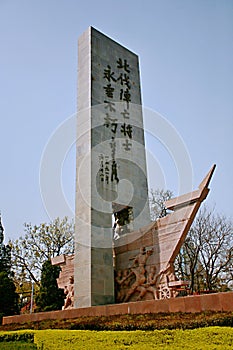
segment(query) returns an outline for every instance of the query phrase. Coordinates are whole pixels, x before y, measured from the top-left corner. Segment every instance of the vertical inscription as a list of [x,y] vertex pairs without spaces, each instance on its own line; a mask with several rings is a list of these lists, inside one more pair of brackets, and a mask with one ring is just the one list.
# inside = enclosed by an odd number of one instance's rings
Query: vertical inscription
[[[131,91],[130,66],[126,60],[128,59],[120,58],[115,62],[114,66],[107,65],[103,71],[103,77],[106,84],[103,86],[104,98],[104,107],[106,111],[103,122],[103,126],[111,131],[111,139],[109,143],[111,150],[111,158],[110,160],[102,154],[99,155],[99,173],[100,181],[109,184],[109,181],[117,183],[119,182],[118,171],[118,166],[115,155],[116,153],[116,141],[115,139],[118,131],[118,138],[122,138],[122,143],[123,149],[127,152],[132,149],[132,144],[130,141],[133,137],[133,128],[130,122],[130,113]],[[122,109],[120,112],[121,120],[119,120],[119,114],[116,108],[116,102],[123,102],[121,105]]]

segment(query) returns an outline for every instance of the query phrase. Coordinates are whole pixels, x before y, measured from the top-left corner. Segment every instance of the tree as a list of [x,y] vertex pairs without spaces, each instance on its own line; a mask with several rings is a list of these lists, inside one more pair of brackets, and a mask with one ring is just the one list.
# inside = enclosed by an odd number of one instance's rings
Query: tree
[[217,214],[216,214],[205,207],[200,212],[191,228],[178,256],[176,260],[176,269],[181,278],[189,279],[191,283],[191,292],[198,291],[202,289],[210,291],[220,291],[230,286],[233,281],[233,234],[233,223],[225,217]]
[[16,288],[12,279],[11,262],[11,250],[9,245],[4,245],[3,241],[4,239],[4,229],[1,223],[1,216],[0,218],[0,317],[8,315],[12,315],[18,313],[18,295],[16,292]]
[[4,245],[2,242],[0,245],[0,271],[3,272],[3,271],[7,273],[7,275],[12,276],[11,267],[12,262],[11,261],[11,247],[8,245]]
[[0,272],[1,272],[5,271],[9,276],[11,273],[11,249],[9,245],[6,245],[3,243],[4,239],[4,229],[2,225],[1,219],[1,215],[0,218]]
[[62,220],[57,218],[49,224],[43,223],[38,226],[33,226],[30,224],[25,224],[25,235],[14,241],[10,241],[9,244],[12,250],[12,266],[16,279],[21,281],[28,280],[34,281],[39,287],[39,280],[42,269],[42,266],[45,261],[49,260],[53,257],[63,254],[71,254],[74,250],[74,225],[73,221],[69,222],[67,216]]
[[167,210],[165,207],[164,202],[172,198],[172,191],[168,190],[158,189],[155,190],[151,189],[150,192],[149,196],[150,212],[151,216],[151,220],[154,221],[158,218],[162,217],[167,215]]
[[36,301],[37,311],[43,311],[60,310],[64,303],[64,293],[63,289],[59,289],[57,285],[57,279],[59,275],[60,269],[58,266],[53,266],[49,260],[43,263],[42,271],[41,276],[41,284],[39,292],[36,297]]
[[8,276],[7,272],[3,271],[1,272],[0,273],[0,316],[4,316],[17,314],[18,312],[18,295],[16,292],[16,288],[12,279]]

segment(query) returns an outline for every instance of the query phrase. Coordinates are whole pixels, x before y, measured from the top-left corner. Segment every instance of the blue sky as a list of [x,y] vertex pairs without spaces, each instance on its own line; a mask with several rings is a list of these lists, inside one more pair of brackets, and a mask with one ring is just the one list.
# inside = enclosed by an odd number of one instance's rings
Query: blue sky
[[[178,0],[78,1],[44,0],[38,1],[20,0],[0,0],[0,40],[1,44],[0,67],[0,97],[1,127],[0,148],[1,152],[0,205],[7,240],[22,235],[24,221],[36,224],[50,220],[45,210],[40,194],[39,177],[40,164],[43,151],[54,130],[65,120],[76,112],[77,86],[77,39],[90,24],[139,55],[140,61],[143,102],[145,107],[158,112],[170,122],[182,139],[189,152],[193,170],[193,187],[196,188],[213,163],[217,163],[217,169],[211,184],[211,191],[207,201],[208,205],[216,207],[216,211],[232,217],[233,179],[232,147],[233,139],[233,2],[229,0]],[[164,147],[156,140],[148,138],[147,146],[155,156],[166,178],[166,186],[177,195],[177,168]],[[70,206],[74,208],[75,173],[74,146],[67,156],[62,173],[63,187]],[[152,163],[150,173],[150,187],[157,188],[155,168]]]

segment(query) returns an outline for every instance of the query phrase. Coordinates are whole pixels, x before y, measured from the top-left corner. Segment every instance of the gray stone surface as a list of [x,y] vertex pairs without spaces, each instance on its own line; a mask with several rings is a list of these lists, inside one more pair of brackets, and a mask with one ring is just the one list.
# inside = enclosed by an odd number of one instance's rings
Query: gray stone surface
[[141,98],[138,56],[91,27],[79,38],[78,50],[78,101],[77,136],[76,224],[75,283],[75,307],[85,307],[95,305],[114,303],[114,276],[112,254],[112,224],[113,203],[132,208],[131,223],[127,226],[131,230],[136,230],[150,222],[149,211],[143,124],[141,105]]

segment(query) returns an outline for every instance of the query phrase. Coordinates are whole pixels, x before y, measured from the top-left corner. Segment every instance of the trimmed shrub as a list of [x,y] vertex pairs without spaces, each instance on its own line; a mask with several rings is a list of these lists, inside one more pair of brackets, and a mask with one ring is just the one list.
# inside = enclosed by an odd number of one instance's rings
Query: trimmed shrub
[[3,349],[2,345],[9,344],[12,346],[5,349],[14,349],[13,344],[19,344],[15,349],[20,349],[21,344],[34,344],[34,348],[46,350],[58,350],[77,349],[82,350],[97,349],[128,349],[133,350],[137,349],[146,350],[152,349],[177,350],[184,348],[188,350],[204,349],[211,350],[231,350],[233,347],[233,329],[229,327],[210,327],[206,328],[191,330],[166,330],[144,331],[137,330],[132,332],[124,331],[120,332],[114,331],[80,331],[58,330],[18,331],[20,332],[0,332],[0,348]]

